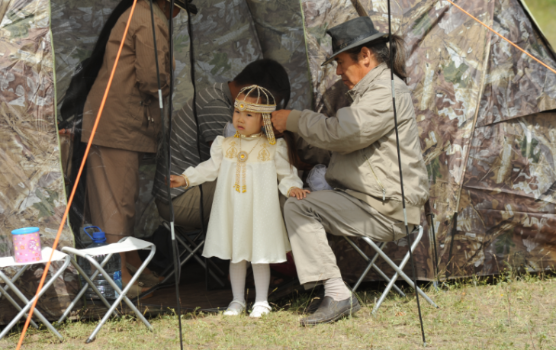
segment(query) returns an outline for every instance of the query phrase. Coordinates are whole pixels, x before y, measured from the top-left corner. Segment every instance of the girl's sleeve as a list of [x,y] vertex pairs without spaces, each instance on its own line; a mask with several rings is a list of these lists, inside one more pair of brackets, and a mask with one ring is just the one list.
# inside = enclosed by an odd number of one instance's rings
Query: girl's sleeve
[[211,145],[210,154],[211,152],[211,158],[195,167],[190,167],[183,173],[187,178],[189,182],[189,187],[196,186],[206,182],[214,181],[217,177],[219,172],[223,157],[222,144],[225,137],[218,136]]
[[284,196],[288,197],[290,190],[294,187],[303,188],[303,184],[302,181],[297,174],[297,170],[294,166],[289,163],[287,144],[284,139],[278,139],[276,146],[275,161],[275,165],[277,173],[277,177],[279,182],[279,190]]

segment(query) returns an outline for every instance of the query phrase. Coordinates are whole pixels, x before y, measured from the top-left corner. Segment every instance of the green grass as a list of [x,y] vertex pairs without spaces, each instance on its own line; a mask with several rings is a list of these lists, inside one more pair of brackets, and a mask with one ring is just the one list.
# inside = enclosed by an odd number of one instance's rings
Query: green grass
[[556,0],[525,0],[525,2],[545,35],[550,42],[552,47],[556,49]]
[[[422,345],[418,318],[413,294],[407,299],[391,294],[379,311],[378,315],[373,317],[370,312],[379,292],[370,290],[358,293],[365,306],[354,318],[342,320],[334,324],[305,328],[299,326],[301,312],[311,298],[309,294],[298,295],[282,302],[271,315],[259,320],[253,320],[246,316],[232,317],[194,313],[183,317],[184,347],[188,349],[419,349]],[[490,283],[480,280],[457,281],[445,286],[439,291],[428,289],[428,293],[441,308],[435,309],[423,303],[423,316],[429,349],[556,349],[556,279],[526,275],[518,278],[504,276]],[[150,320],[156,332],[150,333],[140,322],[133,318],[114,320],[105,325],[93,343],[85,345],[84,341],[94,328],[97,322],[67,322],[59,328],[66,340],[61,344],[48,331],[31,329],[26,337],[23,349],[178,349],[177,318],[171,315],[164,315]],[[14,330],[6,339],[0,340],[0,349],[15,348],[20,330]]]

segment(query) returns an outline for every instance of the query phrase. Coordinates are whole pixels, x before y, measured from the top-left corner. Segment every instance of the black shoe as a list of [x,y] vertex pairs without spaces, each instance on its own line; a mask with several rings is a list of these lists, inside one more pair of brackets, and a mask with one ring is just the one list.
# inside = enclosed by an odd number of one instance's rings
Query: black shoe
[[350,298],[340,301],[336,301],[330,297],[325,297],[315,313],[301,320],[300,322],[302,326],[310,326],[325,323],[331,323],[336,321],[341,318],[352,315],[361,309],[361,307],[357,299],[353,293]]
[[303,313],[307,315],[309,315],[315,313],[321,305],[324,298],[325,297],[324,288],[320,288],[315,294],[315,295],[310,301],[308,305],[305,309]]

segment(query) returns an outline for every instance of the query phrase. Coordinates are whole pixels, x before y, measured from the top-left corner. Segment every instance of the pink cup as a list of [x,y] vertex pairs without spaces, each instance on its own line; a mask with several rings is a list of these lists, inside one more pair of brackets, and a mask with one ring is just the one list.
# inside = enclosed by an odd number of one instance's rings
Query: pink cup
[[39,261],[42,259],[41,249],[41,245],[38,227],[27,227],[12,231],[13,244],[14,248],[14,258],[17,263],[25,263]]

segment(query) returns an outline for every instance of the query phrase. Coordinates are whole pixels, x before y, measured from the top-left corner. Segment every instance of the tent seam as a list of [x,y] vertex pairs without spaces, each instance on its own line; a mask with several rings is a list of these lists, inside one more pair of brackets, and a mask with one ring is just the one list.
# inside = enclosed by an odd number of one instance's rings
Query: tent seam
[[[54,44],[54,39],[52,31],[52,0],[49,0],[48,12],[49,18],[49,30],[51,52],[52,62],[53,93],[54,95],[53,101],[54,113],[54,120],[55,134],[58,146],[58,163],[60,172],[62,175],[62,181],[64,182],[62,186],[62,190],[67,207],[67,192],[65,184],[63,167],[62,160],[62,155],[61,144],[59,135],[58,122],[58,108],[57,89],[56,66],[56,62]],[[69,220],[69,215],[66,219],[66,224],[69,229],[71,233],[72,242],[72,246],[75,247],[75,234],[72,229]]]
[[308,68],[306,73],[308,77],[312,87],[310,91],[311,96],[310,97],[311,102],[311,106],[313,110],[316,108],[315,93],[315,89],[313,86],[313,76],[311,72],[311,68],[309,56],[309,52],[307,42],[307,37],[306,22],[303,9],[302,2],[304,0],[300,0],[299,2],[300,10],[302,18],[302,22],[304,37],[305,54],[307,63],[307,68]]
[[[458,213],[461,199],[461,196],[464,184],[465,175],[467,168],[469,157],[471,151],[471,147],[478,117],[480,109],[480,105],[482,97],[485,87],[485,81],[487,74],[486,70],[491,53],[492,37],[493,33],[487,29],[485,30],[489,35],[487,40],[488,44],[486,48],[485,58],[483,64],[483,76],[481,80],[481,84],[477,102],[476,109],[469,137],[469,148],[464,160],[463,165],[463,169],[461,175],[461,184],[460,184],[457,198],[457,202],[454,213]],[[494,3],[492,3],[493,8],[492,9],[491,21],[494,22]]]

